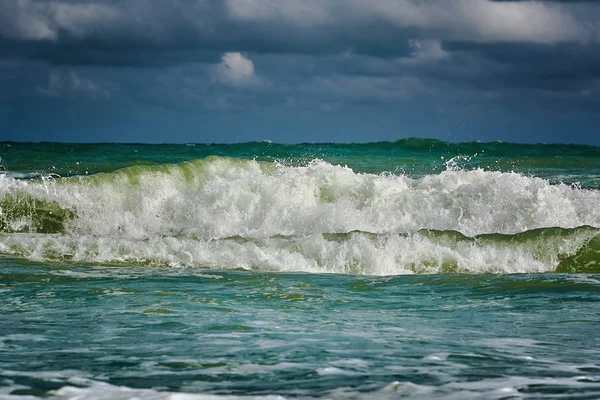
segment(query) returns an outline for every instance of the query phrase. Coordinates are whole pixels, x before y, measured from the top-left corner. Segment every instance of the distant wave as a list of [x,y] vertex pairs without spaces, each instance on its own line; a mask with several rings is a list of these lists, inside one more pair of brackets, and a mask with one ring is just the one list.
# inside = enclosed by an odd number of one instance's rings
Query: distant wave
[[522,144],[493,142],[451,143],[433,139],[408,138],[393,142],[324,144],[310,143],[295,145],[260,142],[229,144],[164,145],[132,144],[0,143],[0,172],[21,179],[30,179],[50,174],[60,175],[64,177],[93,175],[103,172],[113,172],[126,167],[175,163],[216,156],[271,162],[279,161],[291,166],[306,166],[316,159],[322,159],[333,165],[348,166],[356,172],[380,174],[385,172],[400,173],[416,178],[429,174],[437,174],[443,171],[449,159],[457,161],[455,165],[466,170],[481,168],[490,171],[516,171],[526,175],[542,176],[554,182],[580,183],[585,188],[600,188],[600,147],[573,145]]

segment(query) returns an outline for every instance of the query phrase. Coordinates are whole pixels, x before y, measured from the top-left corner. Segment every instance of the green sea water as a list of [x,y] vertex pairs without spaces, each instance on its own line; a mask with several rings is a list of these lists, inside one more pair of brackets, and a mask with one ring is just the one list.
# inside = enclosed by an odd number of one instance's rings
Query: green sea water
[[442,398],[447,399],[600,399],[600,148],[590,146],[499,143],[447,143],[435,140],[407,139],[391,143],[286,145],[264,142],[224,145],[183,145],[0,143],[0,399],[245,399],[249,398],[350,399]]

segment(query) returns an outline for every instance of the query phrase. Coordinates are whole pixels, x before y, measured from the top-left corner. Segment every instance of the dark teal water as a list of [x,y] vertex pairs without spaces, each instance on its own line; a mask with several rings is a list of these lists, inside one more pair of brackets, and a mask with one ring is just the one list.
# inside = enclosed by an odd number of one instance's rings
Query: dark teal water
[[500,399],[537,398],[600,399],[600,307],[600,148],[586,146],[491,143],[452,144],[436,141],[412,139],[392,143],[279,145],[270,143],[223,145],[89,145],[0,143],[0,398],[117,399],[325,398],[334,399],[397,398]]
[[415,177],[445,171],[448,162],[454,166],[509,172],[514,171],[527,175],[541,176],[556,182],[572,183],[578,182],[585,187],[600,187],[600,148],[586,145],[493,143],[450,143],[437,140],[411,138],[394,142],[331,144],[307,144],[288,145],[265,142],[257,142],[234,144],[141,145],[137,144],[68,144],[54,143],[0,143],[0,156],[5,158],[4,165],[15,171],[29,173],[35,176],[44,173],[54,173],[64,176],[109,172],[126,166],[174,163],[203,158],[213,155],[265,161],[280,161],[301,165],[315,159],[325,160],[334,165],[347,165],[357,172],[377,173],[386,172],[400,173]]

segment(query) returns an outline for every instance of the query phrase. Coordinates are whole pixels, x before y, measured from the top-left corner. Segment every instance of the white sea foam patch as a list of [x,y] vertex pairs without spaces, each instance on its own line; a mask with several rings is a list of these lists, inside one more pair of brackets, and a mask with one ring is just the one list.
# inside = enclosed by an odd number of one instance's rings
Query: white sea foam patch
[[[164,392],[148,389],[138,389],[121,386],[112,385],[107,383],[80,378],[73,378],[68,381],[73,385],[68,385],[54,391],[50,391],[46,396],[51,399],[74,400],[136,400],[140,399],[153,400],[259,400],[283,400],[286,398],[278,395],[254,396],[220,395],[186,393]],[[12,396],[9,398],[32,398],[31,396]]]
[[533,273],[554,271],[563,259],[574,255],[599,233],[597,229],[584,228],[571,231],[560,231],[554,234],[546,230],[508,237],[494,235],[472,239],[453,232],[431,232],[423,231],[411,234],[377,234],[358,232],[346,234],[315,234],[298,237],[275,237],[263,239],[245,239],[239,237],[215,240],[200,240],[183,237],[165,237],[155,236],[146,240],[112,237],[23,234],[0,235],[0,253],[40,261],[80,262],[96,264],[132,264],[158,266],[224,269],[241,268],[250,270],[381,275],[452,272],[471,273]]
[[[533,397],[546,389],[560,394],[556,397],[561,399],[560,393],[584,392],[587,398],[598,398],[600,394],[600,383],[596,377],[582,376],[575,376],[544,378],[509,376],[508,377],[483,379],[475,381],[468,381],[451,379],[436,386],[421,385],[406,381],[395,381],[373,391],[361,391],[345,386],[332,390],[327,397],[333,399],[396,399],[400,398],[423,399],[492,399],[521,398],[524,392],[531,391]],[[70,378],[67,385],[57,390],[49,391],[44,398],[60,400],[134,400],[142,399],[153,400],[284,400],[287,398],[279,395],[244,395],[210,394],[159,391],[151,389],[140,389],[114,385],[85,378]],[[0,398],[13,399],[33,399],[38,397],[10,393],[16,389],[26,389],[26,387],[18,385],[0,387]],[[565,368],[568,372],[572,371],[569,365],[556,365]],[[340,371],[330,370],[326,375]],[[315,397],[306,396],[301,398],[311,399]]]
[[70,400],[136,400],[140,399],[155,400],[284,400],[284,397],[276,395],[258,396],[215,395],[160,392],[148,389],[133,389],[125,387],[120,387],[102,383],[97,383],[89,388],[81,388],[69,386],[60,389],[52,394],[50,398]]
[[486,233],[515,233],[545,227],[571,228],[584,225],[600,227],[600,192],[563,185],[551,185],[548,181],[515,173],[451,170],[417,179],[391,174],[362,174],[318,160],[301,167],[219,157],[210,158],[173,165],[131,167],[114,173],[59,179],[19,180],[0,174],[0,228],[12,232],[46,232],[61,229],[70,234],[137,239],[148,239],[158,236],[179,236],[209,239],[237,236],[248,238],[266,238],[278,235],[307,235],[326,232],[341,233],[358,230],[368,232],[414,232],[420,229],[453,230],[471,236]]

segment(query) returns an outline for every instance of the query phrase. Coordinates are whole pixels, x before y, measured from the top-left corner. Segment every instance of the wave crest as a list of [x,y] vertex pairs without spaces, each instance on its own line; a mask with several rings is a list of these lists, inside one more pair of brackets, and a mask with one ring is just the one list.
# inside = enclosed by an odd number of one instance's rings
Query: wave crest
[[[33,259],[68,259],[87,262],[139,262],[153,264],[219,267],[261,268],[274,269],[278,263],[309,271],[386,274],[424,272],[540,272],[558,269],[578,273],[587,268],[595,271],[595,250],[585,249],[600,224],[600,192],[561,184],[553,185],[546,180],[513,173],[453,169],[416,179],[401,175],[355,173],[352,169],[316,160],[304,166],[287,166],[281,164],[214,156],[190,162],[152,166],[136,166],[86,177],[22,180],[0,175],[0,232],[4,232],[0,252]],[[338,243],[337,250],[321,255],[308,247],[332,248],[331,243]],[[535,247],[523,245],[526,235],[535,235]],[[568,240],[552,231],[553,227],[568,230]],[[237,254],[244,253],[230,260],[214,254]],[[242,250],[231,249],[231,243],[242,246]],[[243,245],[226,238],[241,238]],[[329,240],[350,235],[348,240]],[[525,249],[537,248],[535,255]],[[303,249],[284,252],[295,246]],[[42,235],[16,235],[33,232]],[[26,243],[40,250],[37,254]],[[561,245],[563,239],[572,245]],[[313,243],[305,249],[301,244]],[[196,253],[203,247],[206,253]]]

